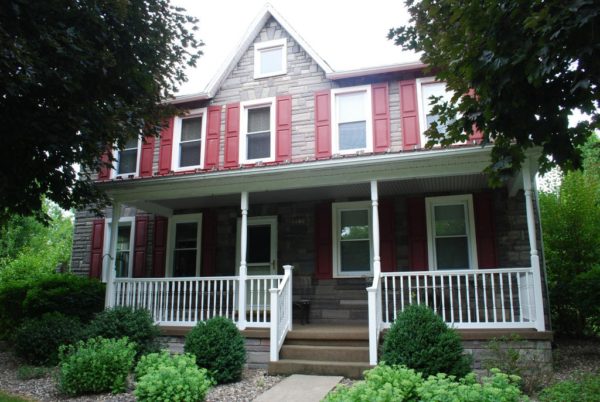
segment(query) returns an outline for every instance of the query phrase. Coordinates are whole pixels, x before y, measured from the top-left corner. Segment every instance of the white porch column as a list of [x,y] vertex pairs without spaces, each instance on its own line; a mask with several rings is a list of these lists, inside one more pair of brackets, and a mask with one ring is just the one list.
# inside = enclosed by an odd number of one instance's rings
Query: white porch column
[[105,307],[108,308],[113,307],[115,302],[115,292],[114,279],[116,275],[116,247],[118,232],[118,226],[121,214],[121,202],[114,201],[112,207],[112,218],[110,227],[109,250],[109,258],[107,278],[107,282],[105,303]]
[[374,275],[378,275],[381,271],[380,252],[380,233],[379,226],[378,203],[378,190],[377,181],[373,180],[371,183],[371,193],[372,215],[372,222],[373,244],[373,270]]
[[537,241],[535,219],[532,195],[532,178],[529,167],[529,161],[525,159],[522,170],[524,191],[526,206],[526,212],[530,250],[530,257],[533,274],[533,290],[535,309],[535,327],[537,331],[545,331],[545,322],[543,306],[542,285],[540,262],[537,246]]
[[239,299],[238,310],[239,314],[238,321],[238,328],[242,330],[246,328],[246,289],[247,267],[246,257],[247,253],[247,225],[248,203],[248,199],[249,197],[248,192],[241,192],[241,217],[240,240],[240,256],[239,279]]

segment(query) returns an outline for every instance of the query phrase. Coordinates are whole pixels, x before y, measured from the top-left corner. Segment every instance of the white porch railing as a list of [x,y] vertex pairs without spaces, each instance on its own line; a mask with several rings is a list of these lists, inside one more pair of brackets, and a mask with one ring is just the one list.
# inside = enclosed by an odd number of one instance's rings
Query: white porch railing
[[273,288],[277,288],[284,276],[280,275],[253,275],[246,278],[246,323],[247,327],[263,328],[269,328],[271,321],[271,298],[269,290]]
[[292,266],[286,265],[284,268],[284,276],[278,287],[270,289],[271,318],[270,337],[270,361],[279,361],[279,352],[287,334],[292,328],[292,291],[293,287],[292,280]]
[[541,314],[536,311],[534,295],[534,277],[532,268],[515,268],[513,269],[493,269],[446,271],[401,272],[382,273],[374,278],[373,286],[367,289],[369,297],[370,364],[377,364],[377,349],[379,333],[381,329],[390,327],[397,315],[409,305],[414,304],[426,305],[442,317],[445,322],[454,328],[475,329],[536,328],[537,320]]

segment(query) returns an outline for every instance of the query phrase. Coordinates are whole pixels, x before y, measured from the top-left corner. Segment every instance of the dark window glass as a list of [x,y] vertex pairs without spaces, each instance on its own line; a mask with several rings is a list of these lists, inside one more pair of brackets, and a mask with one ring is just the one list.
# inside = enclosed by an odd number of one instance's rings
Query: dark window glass
[[271,225],[250,225],[248,228],[247,260],[248,263],[270,263],[271,257]]

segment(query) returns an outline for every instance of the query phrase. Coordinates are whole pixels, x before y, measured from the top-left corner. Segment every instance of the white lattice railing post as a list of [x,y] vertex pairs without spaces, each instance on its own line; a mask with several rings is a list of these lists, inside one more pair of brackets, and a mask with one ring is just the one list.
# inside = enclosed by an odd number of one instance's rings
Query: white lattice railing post
[[292,299],[293,283],[292,281],[293,277],[292,272],[294,267],[290,265],[284,265],[284,279],[287,275],[289,283],[286,288],[286,295],[287,317],[287,323],[288,331],[292,330],[293,323],[292,314],[293,314],[292,310]]
[[279,321],[278,289],[279,288],[272,288],[268,291],[270,292],[271,308],[271,314],[270,337],[270,361],[279,361],[278,343]]
[[246,258],[247,252],[247,225],[248,203],[248,192],[241,192],[241,217],[240,240],[240,256],[239,279],[239,284],[238,289],[239,293],[238,322],[238,327],[241,331],[246,328],[246,290],[247,268]]
[[377,350],[378,352],[379,334],[380,326],[379,324],[381,320],[380,316],[382,311],[378,307],[378,295],[380,295],[379,289],[380,285],[380,274],[375,274],[373,281],[373,285],[367,289],[368,295],[368,318],[369,340],[369,363],[372,365],[376,365],[378,361]]

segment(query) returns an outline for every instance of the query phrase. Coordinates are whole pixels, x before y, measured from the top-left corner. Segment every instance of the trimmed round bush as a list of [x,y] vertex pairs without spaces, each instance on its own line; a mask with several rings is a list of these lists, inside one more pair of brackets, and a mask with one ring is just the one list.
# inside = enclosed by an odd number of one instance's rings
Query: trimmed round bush
[[138,401],[142,402],[167,401],[184,401],[188,402],[203,401],[213,382],[209,377],[206,369],[198,368],[195,357],[190,354],[176,355],[172,356],[167,352],[149,354],[141,358],[135,370],[137,381],[137,386],[135,392]]
[[91,338],[100,336],[106,338],[118,339],[123,337],[127,337],[136,344],[136,359],[145,354],[160,351],[161,345],[159,341],[160,332],[159,328],[154,322],[149,311],[144,309],[134,310],[128,307],[117,307],[105,310],[98,314],[94,318],[87,327],[86,332],[87,337]]
[[14,338],[15,353],[31,364],[40,365],[55,365],[58,361],[58,351],[60,345],[71,344],[81,339],[82,335],[82,326],[79,320],[73,317],[69,317],[59,313],[46,313],[40,317],[27,319],[17,328]]
[[209,375],[219,384],[239,381],[241,378],[243,366],[246,360],[245,346],[243,337],[233,322],[223,317],[216,317],[209,320],[198,323],[186,337],[184,351],[195,356],[197,365],[208,370]]
[[117,393],[125,391],[127,384],[127,377],[133,366],[135,354],[135,345],[126,338],[118,339],[106,339],[99,337],[80,342],[75,345],[64,346],[60,347],[59,354],[60,358],[58,380],[58,387],[61,392],[71,396],[92,393],[110,392]]
[[404,365],[422,373],[425,378],[440,373],[444,373],[458,377],[463,377],[471,371],[471,361],[470,356],[464,355],[462,343],[458,334],[447,326],[445,322],[428,307],[419,305],[411,305],[400,314],[385,336],[380,360],[390,365]]

